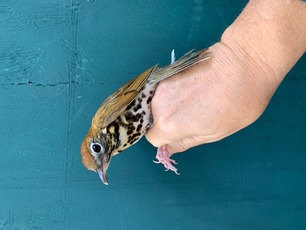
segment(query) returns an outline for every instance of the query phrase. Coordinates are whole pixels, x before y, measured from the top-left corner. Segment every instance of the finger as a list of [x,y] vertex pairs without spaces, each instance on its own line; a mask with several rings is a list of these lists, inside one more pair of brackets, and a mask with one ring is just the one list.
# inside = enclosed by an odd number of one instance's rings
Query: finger
[[184,145],[182,141],[178,141],[180,142],[176,142],[168,144],[167,145],[167,149],[169,153],[169,157],[173,155],[174,154],[186,151],[188,148],[189,150],[189,147]]
[[159,147],[168,143],[172,142],[174,141],[169,138],[169,135],[165,134],[162,130],[157,128],[158,127],[154,127],[150,129],[149,130],[146,135],[146,138],[153,146],[158,147]]
[[183,152],[195,146],[197,146],[208,142],[202,137],[197,136],[193,136],[191,137],[187,137],[189,138],[182,139],[178,141],[167,144],[167,148],[169,152],[170,155],[172,155],[179,152]]

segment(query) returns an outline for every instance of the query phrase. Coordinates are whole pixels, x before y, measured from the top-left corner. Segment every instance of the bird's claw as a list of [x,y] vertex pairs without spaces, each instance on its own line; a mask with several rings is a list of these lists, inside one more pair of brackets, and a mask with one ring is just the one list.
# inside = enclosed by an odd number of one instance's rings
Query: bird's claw
[[166,169],[165,171],[169,171],[170,170],[174,172],[178,175],[180,175],[181,174],[177,172],[177,168],[171,164],[177,165],[179,163],[169,157],[169,153],[167,149],[166,145],[159,147],[157,153],[156,157],[157,161],[155,161],[153,160],[154,163],[159,164],[159,163],[163,164]]
[[[179,176],[181,173],[178,173],[177,170],[171,170],[172,171],[177,175]],[[168,168],[164,171],[166,172],[170,170],[169,168]]]

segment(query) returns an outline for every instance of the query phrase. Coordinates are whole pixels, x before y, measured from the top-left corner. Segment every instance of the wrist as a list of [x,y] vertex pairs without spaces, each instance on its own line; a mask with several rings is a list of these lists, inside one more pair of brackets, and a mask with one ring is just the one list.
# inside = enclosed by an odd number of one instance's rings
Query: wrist
[[[225,107],[235,102],[235,108],[233,117],[237,120],[237,124],[239,129],[247,126],[255,121],[265,110],[279,84],[275,79],[270,77],[274,74],[271,68],[252,57],[237,43],[224,40],[209,48],[213,54],[213,60],[211,63],[211,70],[212,79],[222,82],[221,86],[218,86],[220,90],[225,93],[221,93]],[[226,109],[226,114],[229,114],[228,110]],[[220,96],[217,97],[220,101]]]
[[[275,78],[275,84],[279,84],[297,61],[305,52],[306,48],[306,29],[305,25],[306,19],[306,3],[299,0],[286,1],[284,0],[273,0],[269,1],[261,0],[251,0],[241,14],[236,20],[224,33],[221,41],[236,49],[241,48],[246,54],[263,68],[267,70],[270,78]],[[273,74],[271,76],[271,70]]]

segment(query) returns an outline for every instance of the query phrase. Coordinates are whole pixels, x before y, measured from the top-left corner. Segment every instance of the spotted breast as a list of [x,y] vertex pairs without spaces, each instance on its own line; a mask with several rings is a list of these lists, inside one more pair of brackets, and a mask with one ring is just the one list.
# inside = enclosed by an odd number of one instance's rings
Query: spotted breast
[[155,87],[156,89],[157,84],[146,84],[139,94],[136,97],[127,107],[125,112],[122,114],[113,122],[107,127],[105,131],[111,135],[113,140],[114,145],[113,147],[117,149],[114,155],[116,155],[137,142],[147,131],[153,124],[153,117],[151,113],[151,101],[154,95]]

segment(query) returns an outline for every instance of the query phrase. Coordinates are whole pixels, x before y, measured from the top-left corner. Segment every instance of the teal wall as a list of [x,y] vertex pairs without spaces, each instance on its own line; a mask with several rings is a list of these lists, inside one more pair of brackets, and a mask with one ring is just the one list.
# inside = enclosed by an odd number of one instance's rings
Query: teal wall
[[79,148],[97,108],[104,99],[132,77],[158,62],[163,65],[169,62],[171,49],[175,47],[178,57],[193,48],[204,48],[216,42],[224,30],[237,16],[247,1],[243,0],[228,1],[202,0],[186,1],[180,0],[134,1],[54,0],[45,1],[39,0],[1,0],[0,5],[0,114],[1,127],[0,156],[0,229],[207,229],[211,230],[230,229],[306,229],[306,55],[300,60],[280,87],[263,116],[257,122],[246,129],[220,142],[201,146],[175,156],[179,163],[180,176],[163,171],[163,167],[152,163],[156,151],[145,139],[113,160],[109,172],[110,186],[104,186],[96,174],[86,170],[81,163]]

